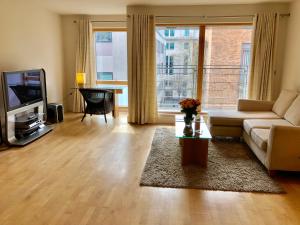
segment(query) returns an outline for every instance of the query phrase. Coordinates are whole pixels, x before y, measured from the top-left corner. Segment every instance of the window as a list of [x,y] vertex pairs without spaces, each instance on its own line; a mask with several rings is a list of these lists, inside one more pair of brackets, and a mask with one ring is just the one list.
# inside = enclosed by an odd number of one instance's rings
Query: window
[[238,25],[232,26],[225,25],[223,26],[206,26],[206,33],[205,38],[206,42],[204,60],[204,67],[202,91],[202,108],[206,110],[221,109],[235,109],[239,98],[245,98],[247,91],[247,83],[249,70],[252,30],[252,26],[242,26]]
[[[125,85],[123,90],[123,94],[118,95],[119,99],[119,106],[127,107],[128,103],[127,73],[127,35],[126,31],[114,31],[108,32],[96,31],[94,32],[95,38],[96,67],[97,76],[96,79],[96,83],[103,85],[108,81],[110,81],[109,85],[117,84],[115,85],[120,85],[120,82]],[[163,52],[161,49],[158,51]]]
[[170,50],[174,50],[175,48],[175,44],[176,43],[172,42],[170,44]]
[[97,72],[97,80],[113,80],[113,72]]
[[189,49],[189,44],[190,43],[186,42],[184,44],[184,49]]
[[239,98],[245,98],[247,97],[248,87],[248,77],[250,61],[251,43],[242,43],[241,54],[241,59],[240,66],[241,64],[240,75],[240,83]]
[[190,35],[190,30],[189,29],[185,29],[184,32],[184,36],[187,37]]
[[175,36],[175,31],[176,30],[172,29],[170,31],[170,36],[173,37]]
[[169,50],[174,50],[175,48],[175,43],[173,42],[169,42],[171,43],[166,43],[166,49]]
[[172,97],[173,95],[172,91],[167,91],[166,89],[165,94],[167,97]]
[[[177,27],[172,28],[172,29],[164,27],[156,27],[156,38],[165,43],[166,48],[172,50],[172,52],[168,51],[161,54],[157,52],[157,90],[157,94],[158,110],[174,110],[178,111],[180,109],[178,103],[181,98],[188,97],[196,97],[196,82],[197,74],[198,54],[198,50],[199,28],[190,28],[192,31],[189,39],[181,37],[185,28]],[[174,46],[182,46],[186,42],[195,47],[189,51]],[[170,36],[164,36],[167,32]],[[164,69],[161,67],[163,61]],[[174,39],[169,37],[173,35]]]
[[[250,61],[251,43],[251,38],[253,29],[253,25],[199,25],[198,27],[192,26],[182,26],[166,27],[160,26],[156,27],[156,38],[162,42],[167,49],[172,51],[157,52],[157,102],[159,111],[180,111],[178,103],[182,98],[190,97],[195,98],[200,98],[203,110],[224,109],[231,109],[236,108],[238,99],[246,96],[248,84],[248,78]],[[198,62],[199,56],[205,60]]]
[[97,42],[112,42],[112,32],[97,32],[95,36],[96,43]]
[[165,87],[172,87],[172,81],[166,80],[164,82]]
[[166,74],[171,75],[173,74],[173,67],[174,57],[172,56],[166,56]]
[[175,30],[173,29],[165,29],[164,32],[164,36],[167,37],[174,37],[175,35]]

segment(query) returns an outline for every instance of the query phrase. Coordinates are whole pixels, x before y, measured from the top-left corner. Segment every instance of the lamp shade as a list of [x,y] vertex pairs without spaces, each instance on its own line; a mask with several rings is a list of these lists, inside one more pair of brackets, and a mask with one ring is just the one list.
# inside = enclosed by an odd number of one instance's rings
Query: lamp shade
[[86,73],[76,73],[76,82],[78,85],[82,85],[86,83]]

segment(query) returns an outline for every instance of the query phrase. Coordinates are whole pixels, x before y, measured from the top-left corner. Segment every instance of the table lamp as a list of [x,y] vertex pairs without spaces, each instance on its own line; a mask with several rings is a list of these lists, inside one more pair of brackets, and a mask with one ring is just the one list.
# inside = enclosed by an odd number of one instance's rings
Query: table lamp
[[76,83],[79,85],[84,85],[86,82],[86,73],[85,73],[79,72],[81,73],[76,73]]

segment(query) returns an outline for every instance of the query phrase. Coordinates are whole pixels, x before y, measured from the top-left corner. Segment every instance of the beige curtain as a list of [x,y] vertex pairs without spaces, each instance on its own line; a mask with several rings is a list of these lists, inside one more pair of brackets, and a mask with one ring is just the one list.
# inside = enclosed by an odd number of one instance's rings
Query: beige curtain
[[[95,66],[95,58],[94,41],[91,21],[87,17],[83,17],[77,21],[78,27],[77,49],[76,54],[76,73],[86,73],[86,84],[91,86],[96,83]],[[73,112],[83,112],[84,108],[84,101],[79,91],[77,89],[74,94],[73,105]],[[76,86],[76,74],[74,74],[74,83]]]
[[155,44],[155,20],[153,15],[143,14],[131,14],[128,19],[128,101],[128,122],[139,124],[152,123],[156,122],[157,116],[156,91],[156,74],[155,57],[156,53]]
[[273,82],[275,74],[274,64],[275,56],[276,35],[278,20],[278,13],[261,13],[256,15],[255,22],[255,28],[253,40],[252,58],[252,62],[249,83],[249,98],[259,100],[272,100],[272,92]]

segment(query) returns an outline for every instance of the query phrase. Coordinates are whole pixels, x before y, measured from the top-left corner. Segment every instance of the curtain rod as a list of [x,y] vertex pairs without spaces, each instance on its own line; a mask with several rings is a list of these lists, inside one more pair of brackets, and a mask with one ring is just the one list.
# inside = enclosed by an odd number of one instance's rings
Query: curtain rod
[[[253,15],[245,15],[227,16],[154,16],[157,18],[204,18],[202,19],[209,18],[239,18],[250,17],[254,17],[255,15],[251,14]],[[114,20],[110,21],[102,20],[93,20],[90,22],[101,23],[112,23],[127,22],[127,20]],[[280,17],[289,17],[290,15],[290,13],[285,13],[287,14],[279,14]],[[77,23],[77,20],[72,21],[75,23]],[[127,17],[130,17],[130,15],[127,15]]]
[[[253,17],[256,15],[252,14],[250,15],[239,15],[227,16],[223,15],[221,16],[156,16],[156,18],[238,18],[249,17]],[[284,17],[289,17],[290,15],[290,13],[285,13],[287,14],[279,14],[279,16]]]
[[[116,20],[111,21],[107,21],[103,20],[103,21],[98,20],[100,21],[96,20],[91,20],[92,23],[97,23],[95,22],[99,23],[97,22],[102,23],[116,23],[123,22],[127,22],[127,20],[118,20],[120,21]],[[77,20],[74,20],[73,23],[77,23]]]

